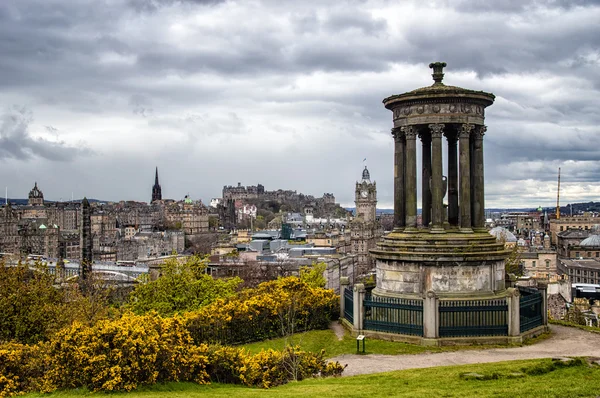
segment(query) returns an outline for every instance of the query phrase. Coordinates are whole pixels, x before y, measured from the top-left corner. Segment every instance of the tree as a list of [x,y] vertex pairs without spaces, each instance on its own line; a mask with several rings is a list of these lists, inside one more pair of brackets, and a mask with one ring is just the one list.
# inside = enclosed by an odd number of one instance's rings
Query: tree
[[243,281],[239,278],[215,279],[205,273],[208,257],[191,256],[185,263],[181,263],[176,257],[166,260],[161,269],[161,276],[154,281],[138,285],[130,295],[128,307],[135,313],[142,314],[153,310],[164,316],[170,316],[176,313],[181,313],[197,309],[211,303],[217,299],[234,295],[238,286]]
[[505,274],[513,274],[517,276],[523,276],[523,268],[521,262],[521,249],[516,243],[515,245],[506,247],[511,251],[507,259],[505,265]]
[[[0,341],[16,341],[28,344],[48,340],[52,334],[76,320],[89,325],[109,316],[110,311],[106,292],[89,285],[84,296],[75,283],[59,283],[60,276],[50,274],[44,264],[38,262],[32,266],[20,263],[16,266],[9,266],[0,261]],[[89,282],[94,280],[90,275]]]
[[316,288],[324,288],[326,285],[326,280],[323,275],[327,267],[327,265],[323,262],[315,263],[311,266],[305,266],[300,268],[300,279],[311,287]]

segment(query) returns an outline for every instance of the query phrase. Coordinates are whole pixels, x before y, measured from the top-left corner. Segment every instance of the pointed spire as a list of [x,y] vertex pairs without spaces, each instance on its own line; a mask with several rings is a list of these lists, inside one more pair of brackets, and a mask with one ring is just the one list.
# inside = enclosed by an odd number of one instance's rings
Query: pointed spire
[[155,179],[155,185],[159,185],[158,173],[158,169],[156,166]]

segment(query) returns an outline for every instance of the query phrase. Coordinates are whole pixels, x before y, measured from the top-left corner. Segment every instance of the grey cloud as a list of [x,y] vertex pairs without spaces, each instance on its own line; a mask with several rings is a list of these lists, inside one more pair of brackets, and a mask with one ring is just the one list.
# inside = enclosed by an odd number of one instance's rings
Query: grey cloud
[[[367,155],[378,181],[382,203],[391,203],[391,114],[381,106],[381,98],[423,85],[403,80],[404,86],[370,86],[373,77],[387,74],[396,63],[422,65],[425,81],[429,80],[428,62],[439,60],[448,62],[446,82],[453,84],[453,72],[476,71],[474,83],[484,90],[494,76],[521,74],[525,76],[543,75],[562,83],[570,78],[589,85],[580,95],[539,95],[508,81],[494,89],[499,101],[487,112],[490,129],[486,138],[486,172],[493,183],[532,176],[542,181],[554,179],[554,169],[571,160],[574,180],[598,182],[595,159],[600,159],[598,134],[600,77],[597,57],[600,46],[600,24],[566,19],[562,26],[547,24],[548,16],[559,10],[567,18],[581,6],[590,14],[598,11],[598,1],[442,1],[433,5],[453,12],[443,20],[427,17],[429,11],[413,4],[420,18],[403,14],[395,26],[372,16],[377,2],[341,2],[332,6],[321,1],[252,3],[252,14],[243,20],[218,13],[221,19],[206,24],[190,23],[184,27],[192,39],[171,46],[161,39],[171,26],[191,15],[246,7],[246,3],[182,0],[125,0],[112,2],[24,0],[0,4],[0,84],[3,94],[0,104],[25,103],[35,111],[37,106],[65,113],[76,120],[77,114],[123,118],[145,132],[150,139],[138,145],[152,146],[152,137],[169,132],[184,133],[190,145],[178,152],[136,156],[113,167],[114,158],[94,159],[94,167],[103,168],[101,180],[108,199],[134,198],[146,182],[130,187],[127,182],[138,177],[138,162],[152,171],[154,163],[176,158],[178,165],[158,165],[175,191],[192,190],[197,195],[216,196],[222,184],[263,182],[269,189],[290,188],[317,194],[319,190],[333,191],[342,202],[352,202],[352,183],[360,176],[361,160]],[[32,117],[26,113],[6,126],[2,115],[1,159],[65,159],[81,153],[59,142],[33,139],[28,131]],[[250,112],[272,122],[268,127],[273,134],[285,135],[287,156],[271,156],[268,150],[258,154],[236,147],[250,129]],[[320,74],[324,80],[356,75],[342,86],[312,87],[307,91],[289,89],[300,79]],[[202,148],[205,139],[232,137],[221,150],[208,154]],[[195,187],[189,187],[189,177],[174,170],[181,167],[204,177]],[[289,178],[291,168],[302,167],[305,176],[328,174],[325,178]],[[129,62],[99,62],[104,54],[133,59]],[[317,129],[319,137],[332,135],[337,141],[315,142],[310,129]],[[127,165],[129,174],[113,184],[109,178]],[[135,34],[150,22],[155,24],[147,36]],[[564,94],[577,92],[567,84],[560,85]],[[80,170],[81,184],[93,178]],[[82,139],[90,128],[82,123]],[[357,159],[356,173],[352,162]]]
[[[28,160],[34,157],[40,157],[52,161],[70,161],[79,155],[91,153],[88,149],[82,148],[75,148],[67,145],[61,141],[49,141],[42,138],[35,138],[31,136],[28,130],[29,125],[33,120],[31,111],[26,108],[13,106],[0,116],[0,159],[11,159]],[[52,128],[55,134],[56,129]]]

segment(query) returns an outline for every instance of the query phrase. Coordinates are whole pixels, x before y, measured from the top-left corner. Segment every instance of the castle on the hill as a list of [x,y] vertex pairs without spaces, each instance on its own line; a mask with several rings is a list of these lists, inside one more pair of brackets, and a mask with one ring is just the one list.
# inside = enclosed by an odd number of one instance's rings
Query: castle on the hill
[[256,199],[268,201],[270,200],[279,202],[288,201],[309,201],[324,205],[335,205],[335,196],[331,193],[326,193],[320,198],[316,198],[311,195],[305,195],[294,190],[285,190],[265,191],[264,185],[260,184],[253,186],[243,186],[238,182],[237,186],[224,186],[222,194],[223,201],[232,200],[241,200]]

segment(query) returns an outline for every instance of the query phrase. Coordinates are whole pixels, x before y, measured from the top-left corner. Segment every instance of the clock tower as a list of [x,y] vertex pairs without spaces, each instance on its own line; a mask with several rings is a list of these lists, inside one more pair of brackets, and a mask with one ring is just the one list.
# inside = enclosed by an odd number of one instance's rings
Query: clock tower
[[351,252],[357,255],[357,261],[358,275],[366,274],[372,269],[374,264],[369,254],[369,250],[375,248],[377,240],[382,234],[381,228],[376,219],[376,212],[377,196],[376,183],[370,181],[370,173],[365,165],[362,175],[362,180],[356,183],[355,194],[355,219],[350,223],[351,233]]
[[362,218],[363,222],[370,223],[376,221],[376,207],[377,199],[376,182],[370,182],[370,174],[366,166],[365,167],[362,174],[362,181],[356,183],[355,199],[356,213],[356,218]]

